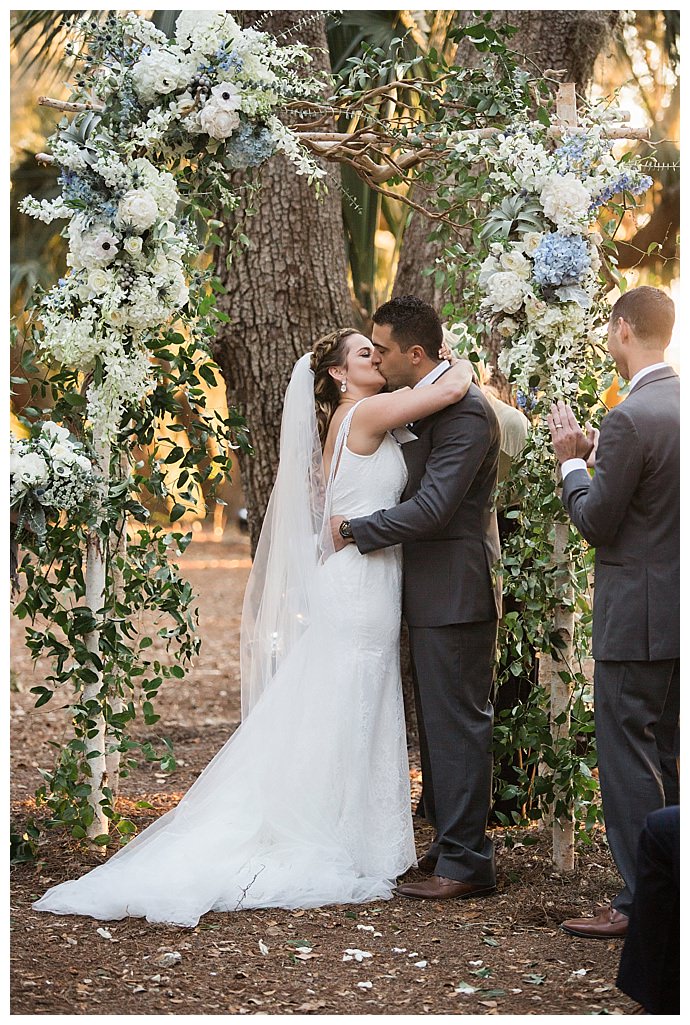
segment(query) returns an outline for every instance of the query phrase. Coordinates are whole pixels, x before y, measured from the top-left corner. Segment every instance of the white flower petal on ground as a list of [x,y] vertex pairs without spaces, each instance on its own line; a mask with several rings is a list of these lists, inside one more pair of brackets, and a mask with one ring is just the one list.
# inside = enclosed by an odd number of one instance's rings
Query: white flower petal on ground
[[347,948],[343,957],[343,961],[356,960],[354,961],[361,962],[366,958],[370,958],[373,956],[371,952],[364,951],[356,948]]

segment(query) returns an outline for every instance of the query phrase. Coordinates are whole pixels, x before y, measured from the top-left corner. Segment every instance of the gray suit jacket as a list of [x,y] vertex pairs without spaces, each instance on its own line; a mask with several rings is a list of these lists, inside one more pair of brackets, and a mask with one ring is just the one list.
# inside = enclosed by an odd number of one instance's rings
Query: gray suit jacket
[[569,473],[563,483],[563,501],[577,530],[596,548],[593,629],[593,654],[595,659],[617,661],[653,661],[679,657],[680,529],[680,474],[679,451],[680,396],[679,379],[672,369],[660,368],[641,379],[622,404],[614,408],[602,421],[594,478],[582,469]]
[[476,386],[472,385],[466,396],[459,402],[412,425],[418,440],[405,443],[402,448],[408,470],[408,481],[398,506],[351,520],[354,540],[362,554],[402,542],[404,575],[403,610],[408,626],[425,627],[492,620],[500,617],[501,601],[500,580],[492,570],[500,555],[496,514],[491,505],[496,482],[500,443],[499,425],[490,403]]

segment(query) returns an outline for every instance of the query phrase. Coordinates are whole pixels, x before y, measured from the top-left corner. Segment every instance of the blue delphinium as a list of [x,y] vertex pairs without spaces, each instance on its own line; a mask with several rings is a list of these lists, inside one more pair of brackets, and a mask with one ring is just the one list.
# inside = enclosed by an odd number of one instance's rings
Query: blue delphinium
[[244,121],[240,126],[224,143],[224,155],[226,164],[233,168],[244,169],[260,165],[274,153],[276,148],[275,138],[267,128],[260,125],[254,126]]
[[627,192],[635,196],[641,195],[649,189],[653,183],[652,178],[647,175],[632,174],[626,171],[615,178],[593,199],[591,211],[595,211],[603,205],[611,201],[615,195]]
[[539,285],[550,286],[574,285],[580,282],[589,268],[591,261],[588,245],[580,235],[564,235],[557,231],[545,236],[534,254],[534,265],[533,272],[534,278]]

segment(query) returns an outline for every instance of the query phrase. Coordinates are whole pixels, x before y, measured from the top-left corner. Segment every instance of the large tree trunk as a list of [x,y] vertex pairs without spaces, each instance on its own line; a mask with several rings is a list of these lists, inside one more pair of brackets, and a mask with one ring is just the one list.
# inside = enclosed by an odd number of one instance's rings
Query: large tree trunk
[[[620,19],[620,11],[574,10],[554,11],[523,10],[519,11],[494,11],[491,24],[495,26],[508,23],[519,29],[510,42],[512,49],[527,56],[525,63],[529,69],[565,69],[564,80],[575,82],[578,94],[584,94],[592,74],[596,58],[611,36]],[[445,300],[442,288],[434,284],[434,276],[423,276],[424,269],[433,266],[441,251],[439,244],[428,240],[434,226],[415,211],[411,218],[403,240],[393,292],[394,295],[415,294],[440,310]],[[483,57],[466,39],[457,48],[455,64],[475,67]],[[471,11],[458,11],[455,24],[467,24],[478,20]]]
[[[225,253],[220,254],[218,272],[229,290],[222,305],[233,321],[217,335],[214,354],[227,385],[228,402],[247,416],[255,455],[239,459],[248,513],[252,553],[256,546],[277,468],[280,426],[284,393],[295,360],[310,349],[316,338],[354,319],[348,287],[338,170],[329,165],[329,194],[318,200],[315,191],[281,154],[269,160],[262,173],[263,186],[245,230],[252,244],[235,254],[230,270],[225,270]],[[317,12],[279,11],[274,13],[242,11],[242,23],[249,27],[260,19],[260,29],[280,36],[301,21],[298,39],[314,49],[314,65],[328,68],[328,55],[323,16]],[[233,217],[241,222],[246,215],[241,208]]]

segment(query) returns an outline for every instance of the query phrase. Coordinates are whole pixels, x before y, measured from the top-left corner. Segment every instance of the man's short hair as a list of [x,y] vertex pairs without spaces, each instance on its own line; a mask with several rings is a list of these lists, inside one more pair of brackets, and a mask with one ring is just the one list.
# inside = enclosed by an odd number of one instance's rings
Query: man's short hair
[[624,293],[618,299],[611,310],[611,322],[621,318],[629,324],[639,342],[650,347],[664,346],[664,348],[669,344],[675,320],[675,309],[673,301],[663,290],[650,286],[640,286]]
[[379,307],[373,315],[373,322],[379,326],[390,325],[392,336],[402,352],[406,352],[414,345],[421,346],[428,357],[436,362],[439,361],[439,350],[443,341],[443,330],[439,316],[431,305],[412,294],[393,298]]

